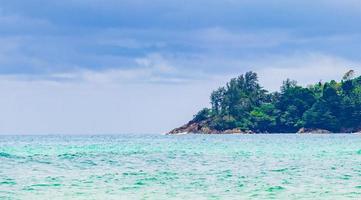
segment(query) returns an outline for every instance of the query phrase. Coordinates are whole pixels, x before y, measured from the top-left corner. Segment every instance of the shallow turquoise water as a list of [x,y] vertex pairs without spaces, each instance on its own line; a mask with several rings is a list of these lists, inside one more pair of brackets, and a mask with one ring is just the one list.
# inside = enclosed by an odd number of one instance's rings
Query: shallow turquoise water
[[180,136],[122,135],[120,136],[0,136],[0,199],[150,199],[291,199],[361,199],[361,135],[186,135]]

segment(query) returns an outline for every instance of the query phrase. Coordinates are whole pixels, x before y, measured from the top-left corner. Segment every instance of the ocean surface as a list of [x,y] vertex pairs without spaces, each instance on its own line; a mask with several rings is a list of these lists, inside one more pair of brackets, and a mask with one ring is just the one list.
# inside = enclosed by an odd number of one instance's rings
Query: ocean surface
[[238,199],[319,199],[361,199],[361,135],[279,135],[187,135],[175,136],[153,135],[89,136],[0,136],[0,199],[52,199],[116,200],[123,199],[146,199],[163,200],[174,199]]

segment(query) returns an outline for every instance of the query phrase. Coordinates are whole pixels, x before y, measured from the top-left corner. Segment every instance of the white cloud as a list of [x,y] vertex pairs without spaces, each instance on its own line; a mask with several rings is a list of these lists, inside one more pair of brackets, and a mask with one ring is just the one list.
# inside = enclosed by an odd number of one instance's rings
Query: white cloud
[[361,63],[334,56],[320,54],[314,53],[316,54],[304,54],[289,56],[288,57],[282,56],[275,57],[269,58],[257,64],[259,70],[258,70],[261,82],[265,85],[266,88],[273,91],[278,90],[283,80],[289,78],[298,81],[301,85],[305,86],[309,84],[313,84],[321,80],[321,81],[340,80],[345,72],[351,69],[355,70],[357,72],[361,73]]
[[176,72],[176,68],[169,63],[162,55],[153,53],[143,58],[140,58],[136,59],[136,63],[143,67],[147,68],[145,69],[150,69],[155,72],[162,73],[172,73]]
[[149,54],[147,56],[135,59],[136,66],[129,68],[124,69],[120,68],[111,68],[99,71],[89,70],[82,70],[76,73],[75,77],[70,77],[75,80],[81,80],[90,82],[105,83],[115,83],[113,84],[122,83],[154,83],[158,82],[175,83],[185,82],[187,79],[182,72],[177,69],[165,58],[160,54]]
[[[185,84],[205,80],[211,77],[217,77],[210,74],[206,74],[199,70],[189,67],[183,67],[182,63],[178,63],[179,60],[175,59],[169,59],[160,54],[150,54],[144,57],[134,58],[134,65],[126,67],[120,66],[107,67],[97,70],[93,70],[78,66],[73,66],[71,70],[49,73],[20,74],[14,73],[4,74],[0,74],[0,80],[17,81],[38,81],[61,82],[76,82],[80,83],[85,82],[95,84],[141,84],[176,84],[183,83]],[[29,62],[35,63],[38,60],[29,58]],[[44,63],[39,62],[37,66],[44,66]],[[60,67],[55,65],[53,66]]]

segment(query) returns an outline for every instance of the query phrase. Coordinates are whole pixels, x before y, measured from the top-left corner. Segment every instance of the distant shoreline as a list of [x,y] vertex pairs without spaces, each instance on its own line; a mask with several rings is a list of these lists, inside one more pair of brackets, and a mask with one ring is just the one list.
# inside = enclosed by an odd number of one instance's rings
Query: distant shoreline
[[166,133],[163,135],[361,135],[361,132],[351,132],[347,133],[343,132],[334,132],[324,133],[316,132],[298,133],[281,133],[277,132],[271,133],[211,133],[193,132],[182,132],[180,133]]
[[248,72],[236,78],[231,79],[225,86],[213,91],[210,97],[211,108],[205,108],[199,111],[190,122],[184,125],[174,129],[166,134],[182,134],[187,133],[210,134],[246,134],[271,133],[325,134],[338,133],[361,133],[361,76],[354,78],[354,71],[350,70],[343,76],[341,81],[319,82],[315,84],[304,87],[299,86],[296,81],[286,79],[278,92],[270,93],[262,88],[258,82],[258,77],[256,73],[252,72]]

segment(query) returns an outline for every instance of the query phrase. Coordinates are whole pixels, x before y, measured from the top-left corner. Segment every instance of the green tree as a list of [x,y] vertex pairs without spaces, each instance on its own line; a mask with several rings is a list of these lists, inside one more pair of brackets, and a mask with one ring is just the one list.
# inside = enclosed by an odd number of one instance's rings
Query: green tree
[[221,87],[216,90],[212,92],[210,99],[211,101],[212,109],[216,115],[221,114],[223,105],[224,103],[224,99],[226,91],[224,87]]
[[276,131],[276,115],[277,110],[276,110],[274,105],[270,103],[269,103],[259,106],[261,107],[256,107],[252,110],[250,114],[251,120],[253,126],[252,129],[258,132],[265,132]]
[[280,110],[279,115],[277,119],[277,126],[280,132],[296,132],[302,125],[302,117],[304,112],[311,108],[314,103],[316,102],[316,98],[314,94],[311,90],[307,88],[303,88],[297,85],[295,81],[290,81],[288,78],[283,84],[281,88],[281,94],[276,104],[276,109]]
[[193,119],[194,122],[199,122],[210,118],[211,116],[211,109],[207,108],[204,108],[196,114]]
[[209,128],[222,131],[237,128],[244,130],[252,130],[256,132],[296,132],[300,127],[326,129],[332,131],[361,131],[361,77],[353,78],[355,72],[351,71],[346,73],[341,82],[333,81],[322,83],[321,81],[305,88],[298,85],[296,81],[288,79],[283,82],[279,92],[269,93],[259,85],[257,74],[253,72],[248,72],[230,80],[225,87],[221,87],[211,93],[210,97],[211,109],[206,108],[197,113],[192,121],[205,123]]
[[303,123],[304,127],[308,128],[312,128],[325,129],[331,131],[338,131],[339,129],[339,123],[338,119],[334,116],[330,110],[329,110],[327,102],[326,103],[324,100],[320,100],[312,106],[312,108],[306,111],[303,116]]

